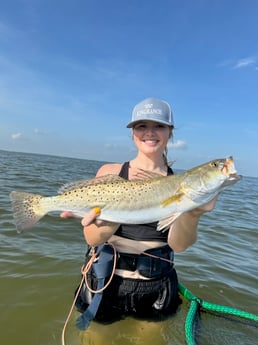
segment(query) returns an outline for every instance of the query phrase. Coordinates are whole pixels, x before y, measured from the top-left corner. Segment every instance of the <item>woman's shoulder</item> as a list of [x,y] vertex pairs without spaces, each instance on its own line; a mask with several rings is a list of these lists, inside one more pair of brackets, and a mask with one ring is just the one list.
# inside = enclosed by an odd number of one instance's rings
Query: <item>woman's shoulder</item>
[[121,163],[109,163],[100,167],[96,175],[97,177],[111,174],[118,175],[119,175],[121,169],[123,164]]

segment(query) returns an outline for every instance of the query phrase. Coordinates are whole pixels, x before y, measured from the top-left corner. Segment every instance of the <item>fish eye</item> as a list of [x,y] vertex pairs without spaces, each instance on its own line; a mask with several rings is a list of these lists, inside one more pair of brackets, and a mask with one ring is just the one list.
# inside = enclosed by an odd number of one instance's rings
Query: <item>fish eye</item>
[[212,163],[211,161],[211,167],[217,167],[218,166],[217,162],[213,161]]

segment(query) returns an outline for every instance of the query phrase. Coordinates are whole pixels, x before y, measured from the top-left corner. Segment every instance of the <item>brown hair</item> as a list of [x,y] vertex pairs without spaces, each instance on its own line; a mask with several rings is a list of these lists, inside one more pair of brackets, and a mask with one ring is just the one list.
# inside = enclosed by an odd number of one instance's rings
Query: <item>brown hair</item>
[[[166,147],[163,154],[163,158],[164,162],[167,167],[171,165],[168,160],[168,148],[166,145]],[[173,138],[173,132],[174,126],[169,126],[170,130],[169,137],[170,138],[168,139]]]

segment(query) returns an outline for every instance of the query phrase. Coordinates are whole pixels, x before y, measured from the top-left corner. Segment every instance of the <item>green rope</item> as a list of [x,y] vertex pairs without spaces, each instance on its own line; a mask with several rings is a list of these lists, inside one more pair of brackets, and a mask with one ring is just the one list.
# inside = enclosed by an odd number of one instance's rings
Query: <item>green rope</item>
[[199,304],[196,300],[192,300],[190,304],[189,310],[187,314],[185,325],[185,333],[186,341],[188,345],[194,345],[196,344],[194,334],[194,322],[196,318],[197,312],[199,308]]
[[178,289],[181,295],[187,299],[190,303],[189,311],[188,311],[185,323],[185,333],[186,341],[187,345],[196,345],[194,334],[194,326],[197,313],[200,308],[225,314],[229,314],[247,319],[258,322],[258,316],[238,309],[220,305],[204,301],[197,297],[189,290],[180,283],[178,285]]
[[228,314],[240,317],[251,320],[257,322],[258,322],[258,316],[238,309],[220,305],[215,304],[203,301],[202,302],[201,306],[204,310],[205,309],[222,313],[227,314]]

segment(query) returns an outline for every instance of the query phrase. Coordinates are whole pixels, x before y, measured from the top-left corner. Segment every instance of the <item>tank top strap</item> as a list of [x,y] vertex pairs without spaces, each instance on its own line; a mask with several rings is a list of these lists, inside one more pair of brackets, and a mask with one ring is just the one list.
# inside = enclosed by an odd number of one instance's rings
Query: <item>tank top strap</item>
[[174,173],[171,167],[169,165],[167,168],[167,175],[173,175]]
[[123,164],[120,171],[118,176],[122,177],[128,180],[129,165],[129,161],[124,163]]
[[[124,162],[122,166],[118,176],[122,177],[128,180],[129,170],[129,163],[130,165],[129,161],[125,162]],[[174,173],[171,167],[169,165],[167,168],[167,175],[173,175]]]

